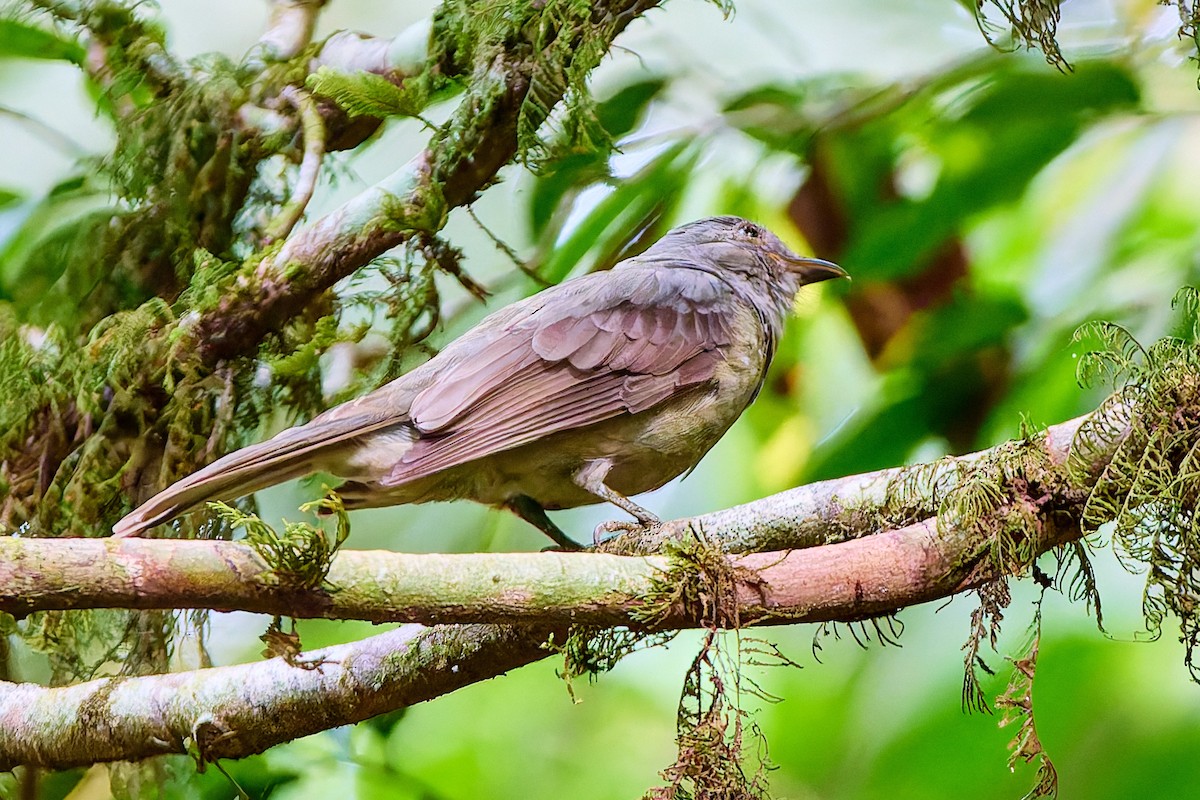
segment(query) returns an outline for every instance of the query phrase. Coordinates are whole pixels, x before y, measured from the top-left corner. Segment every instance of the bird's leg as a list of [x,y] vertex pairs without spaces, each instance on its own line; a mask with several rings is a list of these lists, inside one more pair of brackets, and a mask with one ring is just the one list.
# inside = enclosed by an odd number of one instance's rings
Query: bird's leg
[[[626,511],[636,518],[638,522],[636,527],[647,528],[661,524],[661,519],[654,514],[613,489],[605,483],[605,479],[612,465],[610,461],[602,459],[588,463],[573,476],[576,484],[598,497]],[[618,532],[635,529],[633,525],[616,521],[612,521],[599,524],[593,534],[594,543],[598,544]]]
[[560,529],[547,515],[543,507],[531,497],[524,495],[518,495],[507,502],[505,506],[515,514],[535,527],[557,544],[559,549],[572,551],[580,550],[581,546]]

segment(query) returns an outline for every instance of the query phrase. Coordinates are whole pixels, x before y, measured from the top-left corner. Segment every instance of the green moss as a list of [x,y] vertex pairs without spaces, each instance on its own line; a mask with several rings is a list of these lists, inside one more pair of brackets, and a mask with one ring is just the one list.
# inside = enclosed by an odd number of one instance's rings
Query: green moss
[[391,194],[386,194],[380,205],[381,214],[367,223],[368,230],[387,231],[418,231],[432,234],[440,230],[445,226],[449,210],[441,186],[435,183],[426,183],[421,186],[421,190],[404,198]]
[[256,515],[242,511],[222,502],[212,502],[207,505],[232,528],[242,528],[245,532],[245,541],[257,551],[271,569],[271,573],[265,573],[258,579],[269,584],[304,589],[315,589],[323,584],[334,556],[349,534],[349,518],[339,497],[326,487],[326,495],[323,499],[305,504],[301,509],[305,513],[315,512],[335,516],[335,531],[332,536],[322,527],[306,522],[284,522],[284,531],[278,532]]
[[761,745],[748,751],[762,753],[761,734],[741,704],[745,695],[771,700],[741,673],[744,664],[793,664],[770,644],[741,636],[737,588],[754,577],[750,571],[733,566],[724,552],[693,529],[689,538],[666,543],[664,550],[669,562],[640,601],[636,617],[642,627],[607,629],[573,627],[563,645],[551,646],[564,656],[562,675],[573,698],[572,680],[585,674],[591,678],[610,670],[630,652],[671,641],[676,632],[656,630],[680,614],[708,632],[686,676],[681,696],[677,724],[678,760],[661,772],[665,784],[648,792],[646,797],[675,799],[715,797],[765,798],[767,762],[748,758],[747,739]]
[[[1123,564],[1133,572],[1147,572],[1143,609],[1148,631],[1157,637],[1168,615],[1179,620],[1186,664],[1194,679],[1200,681],[1200,665],[1195,664],[1195,651],[1200,638],[1200,609],[1194,599],[1200,595],[1200,519],[1195,510],[1200,497],[1200,292],[1189,287],[1177,294],[1175,304],[1181,315],[1177,334],[1143,348],[1126,330],[1108,323],[1083,327],[1076,338],[1100,343],[1079,361],[1081,382],[1111,381],[1117,389],[1079,431],[1070,467],[1077,480],[1093,482],[1080,522],[1085,532],[1098,534],[1102,526],[1112,523],[1111,543]],[[1113,452],[1099,475],[1095,473],[1095,452]]]
[[423,111],[430,99],[429,89],[424,81],[416,80],[406,81],[404,85],[398,86],[382,76],[364,72],[346,73],[327,67],[321,67],[317,72],[307,76],[305,84],[313,93],[330,98],[352,117],[363,116],[384,118],[394,116],[416,117]]

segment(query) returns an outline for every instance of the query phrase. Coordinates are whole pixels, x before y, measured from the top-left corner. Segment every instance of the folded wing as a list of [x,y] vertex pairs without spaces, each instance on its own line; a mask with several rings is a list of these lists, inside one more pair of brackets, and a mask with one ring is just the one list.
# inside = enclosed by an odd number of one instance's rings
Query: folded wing
[[485,357],[458,360],[412,400],[409,420],[419,436],[382,483],[387,486],[399,485],[444,469],[527,444],[557,432],[589,426],[625,414],[636,414],[711,380],[732,338],[732,300],[727,286],[715,276],[699,270],[629,267],[571,282],[547,301],[510,320]]

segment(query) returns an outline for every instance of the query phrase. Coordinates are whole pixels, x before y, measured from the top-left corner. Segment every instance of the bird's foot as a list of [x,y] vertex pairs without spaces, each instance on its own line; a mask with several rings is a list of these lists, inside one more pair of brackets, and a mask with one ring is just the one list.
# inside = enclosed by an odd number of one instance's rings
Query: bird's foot
[[575,552],[583,549],[581,545],[573,540],[552,521],[547,516],[544,508],[533,499],[524,495],[519,495],[510,499],[504,506],[534,526],[554,542],[554,546],[543,548],[542,552]]
[[623,534],[636,532],[643,533],[651,531],[662,523],[655,518],[653,521],[633,521],[611,520],[603,522],[596,526],[593,532],[593,543],[597,546],[602,545]]

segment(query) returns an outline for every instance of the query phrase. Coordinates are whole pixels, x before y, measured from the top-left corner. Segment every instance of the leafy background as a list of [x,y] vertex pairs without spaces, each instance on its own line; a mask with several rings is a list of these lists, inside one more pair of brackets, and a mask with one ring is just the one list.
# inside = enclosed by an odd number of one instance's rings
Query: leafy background
[[[744,0],[729,22],[710,6],[675,0],[632,27],[594,77],[599,121],[621,145],[617,155],[563,154],[540,174],[514,168],[474,206],[479,219],[549,281],[604,267],[681,220],[733,212],[762,220],[799,248],[839,260],[855,278],[852,284],[824,285],[802,298],[762,397],[692,476],[647,498],[646,505],[669,517],[725,507],[803,482],[988,446],[1016,434],[1023,415],[1034,424],[1051,424],[1090,410],[1100,397],[1076,385],[1074,328],[1093,318],[1120,321],[1146,342],[1170,329],[1169,299],[1180,285],[1196,282],[1200,164],[1195,146],[1200,94],[1174,12],[1148,2],[1070,3],[1060,33],[1072,71],[1058,71],[1036,54],[987,49],[973,15],[951,2]],[[676,703],[695,639],[684,634],[668,648],[638,653],[571,700],[550,660],[400,714],[302,740],[224,767],[249,795],[273,798],[637,797],[672,760]],[[819,635],[809,626],[768,633],[802,668],[757,669],[755,677],[779,702],[745,698],[767,741],[774,794],[791,798],[1019,797],[1031,783],[1033,769],[1005,765],[1011,730],[959,706],[970,600],[904,611],[898,648],[845,627]],[[1040,738],[1059,769],[1063,798],[1198,797],[1193,762],[1200,740],[1200,701],[1172,641],[1142,641],[1139,577],[1127,575],[1100,548],[1097,557],[1108,635],[1079,607],[1054,594],[1047,599],[1035,699]],[[0,26],[0,298],[32,308],[63,285],[46,253],[69,243],[106,199],[78,192],[90,156],[105,153],[114,138],[71,64],[78,51]],[[508,516],[461,504],[358,513],[350,546],[420,550],[535,549],[541,537]],[[186,56],[216,50],[238,59],[263,29],[266,4],[162,2],[170,43]],[[405,119],[350,155],[336,156],[309,215],[327,211],[395,168],[424,141],[420,122]],[[535,290],[469,215],[457,211],[447,231],[473,277],[496,289],[490,308]],[[321,32],[350,27],[387,35],[431,11],[432,3],[381,4],[338,0],[321,17]],[[256,658],[263,619],[235,613],[213,617],[210,650],[219,664]],[[1005,654],[1019,652],[1035,594],[1026,587],[1013,603],[999,653],[987,653],[993,696],[1008,682]],[[172,795],[227,798],[237,793],[217,769],[198,777],[185,760],[175,763]],[[486,311],[446,280],[442,341],[465,329]],[[371,635],[368,624],[313,622],[298,626],[308,647]],[[44,796],[105,797],[106,782],[77,771],[52,777]],[[263,511],[279,519],[319,489],[303,482],[262,493]],[[557,515],[580,538],[613,512],[596,507]],[[45,672],[42,661],[27,654],[19,668],[31,680]]]

